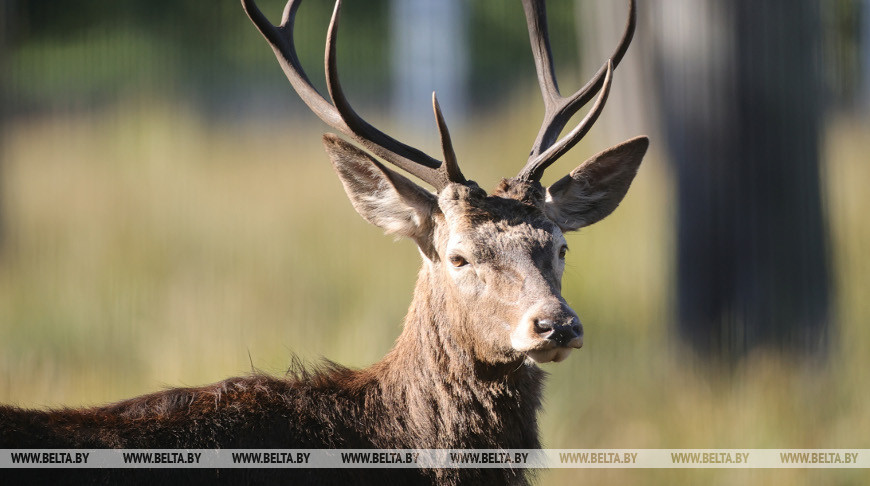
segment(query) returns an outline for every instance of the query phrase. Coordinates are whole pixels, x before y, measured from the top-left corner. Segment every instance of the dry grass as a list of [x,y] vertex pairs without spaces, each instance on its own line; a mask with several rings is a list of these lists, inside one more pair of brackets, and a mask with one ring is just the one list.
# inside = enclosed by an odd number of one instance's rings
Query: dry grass
[[[0,269],[0,402],[36,407],[103,403],[169,386],[203,384],[257,368],[280,375],[293,352],[309,362],[324,356],[355,367],[377,361],[391,346],[410,298],[419,257],[410,242],[391,242],[353,212],[317,141],[322,128],[313,122],[209,124],[180,107],[148,102],[90,115],[18,120],[4,138],[2,194],[7,227]],[[678,448],[870,448],[870,389],[867,385],[870,310],[869,195],[862,187],[869,178],[867,127],[843,123],[830,130],[826,178],[836,268],[839,341],[824,368],[756,355],[729,377],[712,374],[683,354],[670,335],[672,206],[670,178],[658,154],[652,154],[624,204],[611,218],[569,239],[572,246],[564,293],[586,324],[587,346],[564,364],[551,367],[541,427],[546,448]],[[649,484],[863,484],[867,474],[847,471],[694,471],[565,470],[542,473],[541,484],[627,482]],[[478,143],[460,135],[458,145],[467,172],[487,187],[518,168],[536,119],[518,114],[481,119]],[[577,154],[590,154],[605,143],[575,148]],[[578,155],[552,172],[565,172],[580,161]]]

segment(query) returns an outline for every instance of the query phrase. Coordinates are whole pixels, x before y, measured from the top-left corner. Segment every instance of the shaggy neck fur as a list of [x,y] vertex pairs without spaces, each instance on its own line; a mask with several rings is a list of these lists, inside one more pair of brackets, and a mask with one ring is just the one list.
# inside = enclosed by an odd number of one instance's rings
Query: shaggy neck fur
[[[492,364],[482,362],[471,355],[471,348],[465,329],[474,324],[462,310],[453,308],[443,291],[435,290],[445,288],[435,267],[427,262],[423,265],[403,331],[392,351],[381,361],[366,371],[377,379],[385,408],[399,427],[407,430],[408,447],[446,448],[539,448],[536,414],[539,406],[544,371],[519,359],[512,362]],[[459,322],[451,322],[451,317],[458,318]]]

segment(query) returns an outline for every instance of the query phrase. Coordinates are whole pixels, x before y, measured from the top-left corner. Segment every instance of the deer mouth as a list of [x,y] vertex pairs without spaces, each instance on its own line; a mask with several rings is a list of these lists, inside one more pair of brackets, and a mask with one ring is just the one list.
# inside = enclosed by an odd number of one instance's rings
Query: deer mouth
[[530,359],[536,363],[560,362],[566,359],[570,354],[573,349],[580,349],[583,345],[583,336],[581,334],[566,342],[562,342],[547,338],[527,339],[514,335],[511,339],[513,348],[518,351],[524,354]]
[[560,362],[567,358],[573,348],[562,347],[559,347],[548,350],[542,350],[530,351],[525,353],[531,360],[537,363]]

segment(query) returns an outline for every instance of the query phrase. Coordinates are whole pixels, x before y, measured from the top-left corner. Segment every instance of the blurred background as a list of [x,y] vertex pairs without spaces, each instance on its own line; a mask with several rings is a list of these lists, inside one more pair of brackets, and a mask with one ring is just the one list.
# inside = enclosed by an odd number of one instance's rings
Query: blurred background
[[[419,257],[411,241],[392,242],[354,213],[318,141],[327,128],[297,100],[268,47],[235,1],[0,0],[0,402],[29,407],[83,406],[105,403],[171,386],[205,384],[255,369],[281,375],[294,354],[314,365],[323,357],[360,368],[376,361],[392,346],[412,293]],[[642,0],[635,43],[618,69],[607,109],[588,137],[548,171],[544,183],[553,182],[592,154],[638,134],[649,133],[653,145],[627,198],[611,218],[570,237],[564,294],[586,325],[586,347],[565,363],[551,366],[540,425],[547,448],[870,448],[870,217],[870,13],[869,0]],[[541,122],[543,112],[520,2],[444,0],[347,0],[338,45],[340,72],[349,97],[365,118],[402,140],[438,156],[439,146],[428,97],[437,89],[465,174],[488,188],[520,170]],[[627,9],[626,1],[551,0],[548,9],[554,54],[563,94],[581,87],[604,62],[621,34]],[[847,470],[715,471],[560,470],[540,473],[540,483],[633,481],[648,484],[866,484],[868,473]],[[316,86],[323,87],[323,46],[331,2],[310,0],[299,9],[296,38],[302,62]],[[283,8],[281,0],[260,0],[260,8],[276,23]]]

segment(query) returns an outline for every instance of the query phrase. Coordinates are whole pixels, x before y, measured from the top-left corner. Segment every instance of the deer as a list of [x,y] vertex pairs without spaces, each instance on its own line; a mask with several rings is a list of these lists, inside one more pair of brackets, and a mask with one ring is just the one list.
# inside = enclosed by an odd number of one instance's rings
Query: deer
[[[301,0],[288,0],[280,25],[272,25],[252,0],[240,0],[244,11],[271,47],[291,86],[315,115],[346,138],[328,132],[321,140],[353,208],[366,220],[390,234],[413,240],[423,260],[410,306],[394,347],[378,362],[365,369],[351,369],[329,362],[314,368],[297,367],[284,378],[257,372],[203,387],[170,389],[108,405],[82,409],[31,410],[0,406],[0,448],[112,448],[479,449],[540,449],[537,420],[545,375],[539,364],[562,361],[584,344],[581,320],[560,293],[568,248],[565,234],[596,223],[613,212],[626,195],[649,145],[648,137],[636,137],[595,155],[547,188],[540,183],[545,170],[584,137],[601,114],[610,92],[614,71],[628,50],[636,25],[636,0],[630,0],[625,31],[615,51],[586,85],[569,96],[560,95],[552,58],[544,0],[522,0],[539,84],[545,108],[544,118],[526,163],[515,177],[503,179],[490,194],[462,174],[444,117],[433,92],[432,103],[444,160],[438,160],[387,135],[364,120],[350,106],[338,78],[336,44],[342,0],[336,1],[327,33],[325,55],[328,99],[312,85],[297,56],[292,30]],[[66,472],[61,479],[143,483],[164,477],[216,482],[333,484],[343,479],[356,484],[529,484],[525,469],[396,469],[96,470]],[[583,119],[564,136],[559,137],[572,117],[594,98],[595,102]],[[434,191],[422,187],[400,171],[433,187]]]

